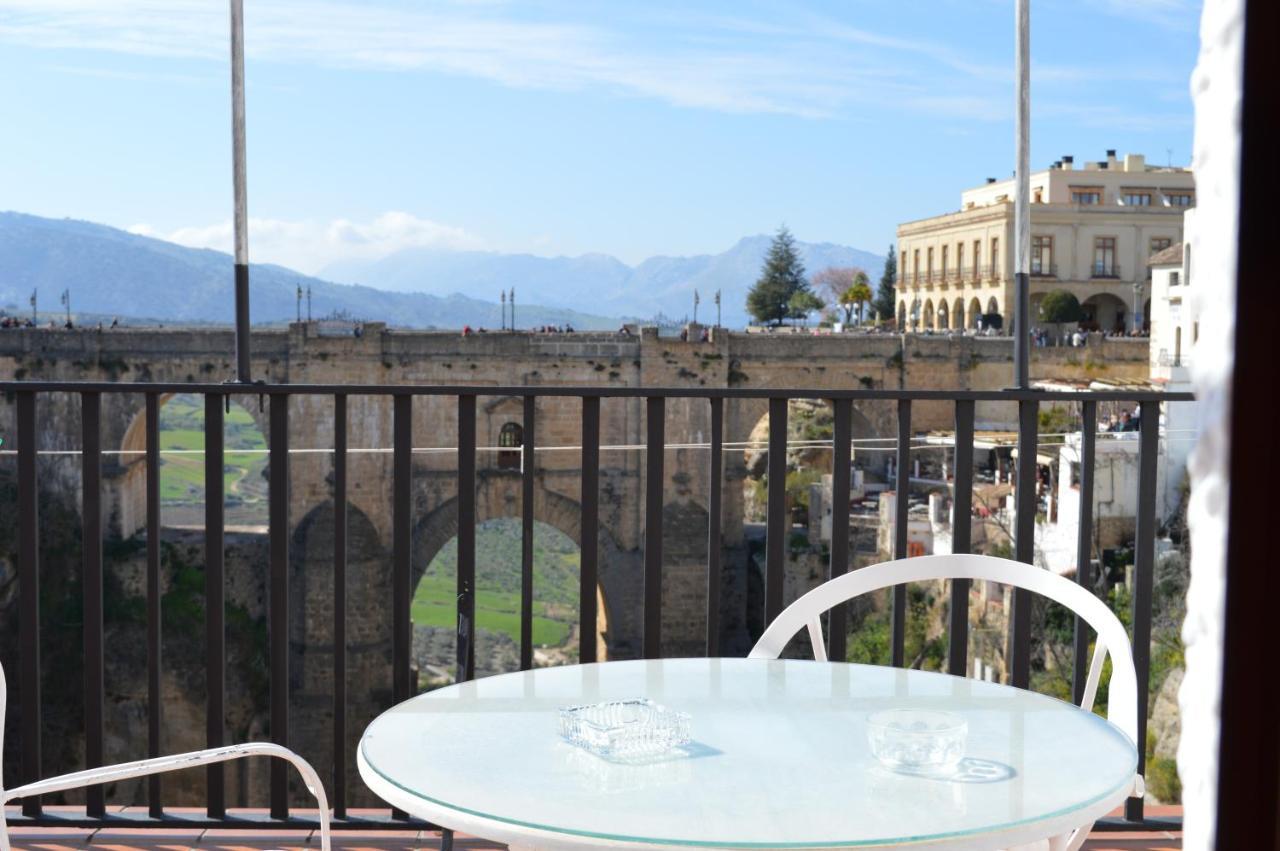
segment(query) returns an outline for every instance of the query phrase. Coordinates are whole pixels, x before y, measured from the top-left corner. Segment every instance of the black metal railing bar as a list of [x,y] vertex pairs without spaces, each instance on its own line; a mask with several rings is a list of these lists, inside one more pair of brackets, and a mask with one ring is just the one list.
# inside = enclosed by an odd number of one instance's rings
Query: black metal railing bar
[[[1190,395],[1140,390],[1077,392],[1042,391],[769,390],[669,388],[256,385],[252,391],[269,399],[269,612],[270,736],[286,745],[289,731],[289,454],[320,450],[333,453],[334,515],[334,794],[335,816],[352,824],[386,825],[385,821],[346,817],[346,493],[348,445],[348,393],[392,397],[392,519],[393,699],[412,697],[411,642],[412,417],[414,396],[456,397],[458,478],[457,679],[474,676],[475,636],[476,419],[477,396],[514,395],[524,399],[523,451],[566,449],[536,445],[536,405],[538,397],[579,397],[582,404],[582,473],[580,653],[584,662],[596,660],[600,452],[643,448],[646,454],[642,655],[649,659],[661,655],[663,452],[678,445],[665,442],[666,399],[707,399],[713,427],[709,441],[686,445],[710,449],[707,584],[707,654],[719,651],[720,547],[724,451],[735,444],[724,442],[724,399],[767,399],[769,424],[764,608],[767,620],[781,612],[785,552],[792,527],[786,513],[785,486],[789,398],[830,399],[835,417],[831,447],[833,506],[848,506],[852,439],[850,414],[855,401],[896,400],[898,412],[896,451],[895,557],[907,557],[911,452],[940,446],[912,437],[912,402],[947,401],[955,404],[953,552],[969,551],[975,402],[1016,401],[1019,407],[1018,459],[1033,459],[1045,436],[1037,433],[1039,406],[1051,402],[1082,402],[1078,582],[1091,585],[1092,506],[1098,402],[1136,402],[1140,405],[1138,505],[1133,606],[1133,640],[1139,679],[1140,735],[1145,736],[1155,538],[1159,405],[1190,400]],[[83,507],[84,707],[86,765],[101,764],[104,754],[102,479],[102,394],[142,394],[145,401],[146,465],[148,754],[162,749],[160,552],[159,409],[163,394],[182,391],[205,394],[206,741],[210,747],[225,743],[224,410],[241,389],[225,385],[116,384],[89,382],[0,382],[0,389],[16,396],[20,641],[21,771],[25,781],[41,776],[40,710],[38,488],[38,393],[79,394],[82,444],[79,453]],[[209,767],[206,815],[186,817],[184,824],[297,826],[309,821],[289,811],[285,778],[272,771],[268,822],[227,814],[222,767]],[[334,444],[332,450],[289,449],[289,396],[329,394],[334,398]],[[533,497],[537,464],[522,462],[521,668],[531,667]],[[644,446],[600,446],[600,400],[621,397],[645,399],[646,425]],[[1017,465],[1015,556],[1028,563],[1032,558],[1036,505],[1034,462]],[[967,671],[968,582],[952,584],[947,669],[961,675]],[[107,815],[101,788],[89,791],[83,817],[44,813],[38,800],[23,801],[23,819],[37,823],[121,823],[118,815]],[[1014,595],[1011,682],[1029,685],[1030,602]],[[849,570],[848,511],[833,511],[829,577]],[[904,665],[906,587],[896,586],[892,602],[892,663]],[[159,782],[148,783],[148,816],[125,819],[129,824],[173,826],[174,814],[163,808]],[[831,656],[845,655],[846,612],[839,607],[829,617]],[[1087,634],[1077,622],[1073,686],[1078,695],[1083,683]],[[1121,828],[1143,823],[1142,801],[1130,799]]]

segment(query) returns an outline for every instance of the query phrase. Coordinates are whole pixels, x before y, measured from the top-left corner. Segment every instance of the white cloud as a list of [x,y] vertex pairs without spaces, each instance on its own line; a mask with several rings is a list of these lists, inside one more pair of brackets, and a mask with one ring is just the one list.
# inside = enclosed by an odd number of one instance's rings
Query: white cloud
[[[930,47],[853,29],[827,30],[825,21],[782,27],[767,21],[755,25],[772,36],[765,39],[744,25],[709,30],[697,14],[669,19],[659,36],[641,39],[621,28],[521,18],[517,7],[487,2],[463,2],[403,7],[335,0],[258,0],[246,8],[246,50],[249,58],[301,64],[394,71],[422,71],[478,77],[511,87],[563,90],[599,88],[687,107],[742,113],[773,113],[815,117],[837,114],[850,103],[891,103],[908,90],[930,87],[910,60]],[[225,62],[227,34],[225,5],[197,0],[0,0],[0,41],[44,48],[104,51],[152,57],[185,57]],[[849,51],[850,41],[865,49]]]
[[[344,68],[441,73],[479,78],[510,87],[575,91],[592,88],[663,101],[677,106],[740,113],[772,113],[817,117],[848,114],[850,106],[868,105],[928,113],[930,98],[988,98],[1011,84],[1012,63],[992,63],[983,52],[913,37],[901,38],[852,26],[840,18],[782,5],[755,17],[707,15],[695,9],[646,15],[643,6],[612,9],[597,24],[551,19],[546,6],[475,0],[409,4],[348,0],[255,0],[246,7],[246,49],[250,60]],[[225,3],[197,0],[0,0],[0,42],[55,49],[81,49],[157,57],[182,57],[226,63],[227,24]],[[1191,0],[1086,0],[1110,15],[1149,16],[1163,26],[1187,22]],[[1089,68],[1037,67],[1041,82],[1077,83],[1094,72]],[[642,16],[644,26],[628,29],[626,16]]]
[[[420,218],[408,213],[392,211],[381,214],[369,222],[357,222],[341,219],[324,222],[250,218],[249,225],[250,258],[252,262],[275,263],[307,273],[316,273],[331,263],[344,260],[376,260],[406,248],[425,248],[447,250],[469,250],[483,247],[483,242],[463,229]],[[185,227],[166,232],[143,223],[127,228],[132,233],[166,240],[190,247],[207,248],[230,252],[232,248],[233,227],[230,221],[205,226]]]

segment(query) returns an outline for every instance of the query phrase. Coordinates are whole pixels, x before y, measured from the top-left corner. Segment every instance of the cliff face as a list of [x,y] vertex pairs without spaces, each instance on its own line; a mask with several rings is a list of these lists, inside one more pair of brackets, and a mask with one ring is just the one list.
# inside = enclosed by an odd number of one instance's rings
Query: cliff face
[[[84,768],[83,619],[79,517],[49,498],[41,500],[41,709],[44,776]],[[205,710],[206,700],[202,533],[168,531],[162,545],[162,753],[174,753],[205,748]],[[104,552],[105,761],[109,764],[147,757],[146,569],[144,540],[137,538],[109,543]],[[267,562],[266,535],[228,534],[226,550],[226,717],[228,742],[267,737],[268,680],[266,664],[265,577],[258,566]],[[21,779],[18,760],[23,696],[19,679],[19,626],[14,525],[11,512],[0,529],[0,662],[5,666],[9,687],[4,776]],[[246,804],[267,788],[267,766],[259,761],[227,770],[227,792],[230,805]],[[185,772],[163,780],[165,805],[198,805],[205,801],[203,772]],[[129,780],[107,787],[108,801],[121,804],[146,804],[146,785],[144,780]],[[72,792],[56,800],[83,801],[83,792]],[[2,484],[7,499],[14,498],[11,482]]]

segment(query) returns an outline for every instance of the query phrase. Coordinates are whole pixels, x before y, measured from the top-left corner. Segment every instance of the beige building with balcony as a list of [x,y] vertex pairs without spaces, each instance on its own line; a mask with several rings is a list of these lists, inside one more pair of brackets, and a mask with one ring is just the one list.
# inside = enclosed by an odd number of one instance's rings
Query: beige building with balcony
[[[1070,155],[1031,176],[1031,318],[1035,323],[1040,299],[1049,292],[1063,289],[1077,296],[1085,312],[1085,327],[1106,332],[1127,331],[1146,314],[1149,292],[1147,258],[1182,239],[1183,214],[1195,204],[1194,178],[1189,168],[1149,166],[1142,155],[1128,154],[1121,160],[1108,150],[1106,159],[1076,168]],[[963,192],[960,211],[902,224],[898,227],[899,277],[897,288],[898,327],[934,331],[970,329],[993,324],[992,315],[999,315],[1006,330],[1014,299],[1012,245],[1014,222],[1014,181],[989,179],[985,185]]]

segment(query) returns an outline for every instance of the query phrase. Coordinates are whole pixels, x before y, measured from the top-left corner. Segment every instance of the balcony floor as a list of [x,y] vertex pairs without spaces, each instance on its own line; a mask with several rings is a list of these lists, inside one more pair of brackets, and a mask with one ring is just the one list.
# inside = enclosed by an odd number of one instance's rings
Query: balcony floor
[[[188,830],[28,828],[12,827],[9,832],[13,851],[76,851],[81,848],[99,851],[230,851],[259,851],[263,849],[286,849],[290,851],[316,851],[319,847],[318,832],[305,830]],[[336,851],[411,851],[415,849],[437,849],[441,846],[439,832],[411,830],[381,830],[333,831],[332,846]],[[1181,834],[1172,832],[1132,833],[1094,833],[1082,848],[1086,851],[1181,851]],[[453,842],[456,851],[480,851],[505,848],[498,843],[458,834]],[[1175,816],[1181,814],[1181,807],[1148,806],[1149,816]]]

